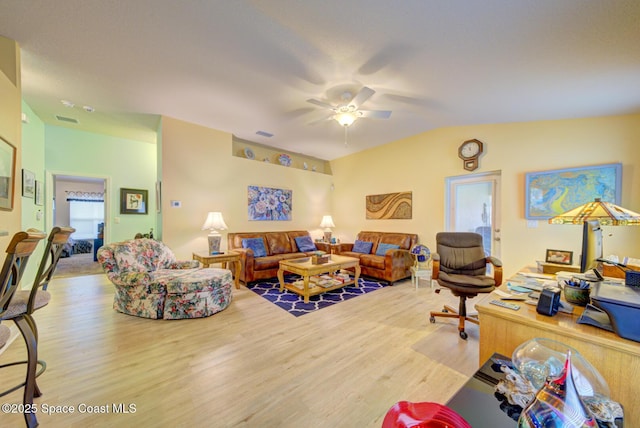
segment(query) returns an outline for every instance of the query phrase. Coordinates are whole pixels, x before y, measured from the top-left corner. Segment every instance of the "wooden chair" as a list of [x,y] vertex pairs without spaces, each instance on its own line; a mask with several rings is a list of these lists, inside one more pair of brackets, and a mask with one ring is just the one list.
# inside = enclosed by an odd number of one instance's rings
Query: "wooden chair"
[[[468,336],[465,330],[465,320],[479,325],[477,316],[467,315],[466,304],[466,299],[474,297],[481,293],[489,293],[502,283],[502,262],[495,257],[485,256],[481,234],[465,232],[441,232],[436,235],[437,252],[433,254],[432,278],[437,280],[439,285],[450,289],[454,296],[459,296],[459,307],[457,311],[446,304],[441,312],[430,311],[430,322],[435,324],[435,317],[459,318],[458,328],[460,337],[466,340]],[[488,263],[495,267],[493,277],[486,275]]]
[[[51,296],[47,289],[50,281],[53,276],[64,247],[70,239],[70,235],[76,230],[69,227],[54,227],[51,231],[46,242],[46,246],[37,272],[34,281],[30,290],[17,290],[5,312],[0,316],[0,320],[12,320],[18,324],[18,318],[24,318],[30,328],[37,343],[38,339],[38,330],[33,316],[33,312],[45,306],[49,303]],[[42,360],[36,360],[41,368],[36,374],[35,379],[46,370],[46,363]],[[25,382],[1,393],[0,396],[13,391],[25,385]],[[34,378],[34,396],[39,397],[41,393]],[[28,361],[22,361],[7,364],[7,365],[28,364]],[[30,229],[26,232],[37,232],[36,230]]]
[[[36,231],[22,232],[15,233],[6,250],[7,254],[0,272],[0,319],[4,319],[13,297],[17,290],[29,259],[39,242],[45,238],[46,234]],[[24,416],[28,427],[34,427],[38,425],[36,414],[30,411],[33,403],[37,362],[37,342],[29,323],[25,317],[15,317],[14,321],[22,334],[26,344],[28,357],[27,370],[23,399]]]

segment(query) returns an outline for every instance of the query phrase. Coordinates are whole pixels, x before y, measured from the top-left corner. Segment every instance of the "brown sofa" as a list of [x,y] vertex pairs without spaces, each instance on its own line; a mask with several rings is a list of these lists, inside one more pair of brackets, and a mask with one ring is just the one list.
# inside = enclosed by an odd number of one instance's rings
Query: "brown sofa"
[[[397,281],[411,276],[411,268],[414,262],[414,258],[409,251],[417,242],[418,238],[417,234],[386,232],[361,231],[357,236],[356,240],[373,243],[369,254],[365,254],[352,251],[355,243],[342,243],[337,246],[336,253],[347,256],[360,258],[361,274],[363,275],[386,281],[391,284]],[[387,244],[394,244],[400,247],[396,249],[388,249],[384,255],[376,255],[379,245],[384,243]]]
[[[295,238],[305,236],[311,238],[308,231],[284,231],[280,232],[258,232],[236,233],[228,233],[227,237],[228,243],[228,250],[236,252],[240,254],[241,264],[241,269],[240,280],[246,284],[265,279],[276,277],[279,266],[279,261],[283,260],[303,257],[311,255],[315,251],[320,250],[329,253],[331,248],[328,244],[313,242],[315,248],[311,251],[301,252],[298,248]],[[266,254],[264,257],[255,257],[254,251],[249,248],[243,248],[243,240],[249,239],[258,238],[262,239]]]

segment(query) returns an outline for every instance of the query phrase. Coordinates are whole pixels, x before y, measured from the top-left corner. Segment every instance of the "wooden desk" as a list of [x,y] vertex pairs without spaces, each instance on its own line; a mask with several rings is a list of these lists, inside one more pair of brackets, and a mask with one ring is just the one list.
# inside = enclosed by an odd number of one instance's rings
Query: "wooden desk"
[[223,268],[225,268],[228,262],[234,263],[235,272],[234,273],[234,278],[236,289],[240,288],[239,280],[241,272],[241,267],[240,256],[238,253],[232,252],[211,255],[206,253],[195,253],[195,251],[192,255],[193,259],[198,261],[202,263],[204,268],[208,267],[212,264],[221,263]]
[[[521,302],[517,302],[521,307],[517,312],[488,303],[494,299],[500,299],[493,291],[475,305],[480,320],[479,361],[480,366],[495,353],[511,356],[515,348],[524,342],[536,337],[543,337],[564,343],[574,348],[599,371],[609,385],[612,399],[622,404],[625,412],[624,418],[629,426],[640,426],[640,343],[622,338],[612,332],[576,322],[583,309],[577,306],[573,314],[559,313],[551,317],[538,314],[535,307]],[[506,285],[500,287],[506,292]]]

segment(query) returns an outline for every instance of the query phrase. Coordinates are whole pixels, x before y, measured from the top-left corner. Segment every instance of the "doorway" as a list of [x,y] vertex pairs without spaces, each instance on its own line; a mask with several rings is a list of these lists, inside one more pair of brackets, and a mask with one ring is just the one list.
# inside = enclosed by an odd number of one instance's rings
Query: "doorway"
[[69,244],[64,249],[56,270],[55,277],[69,277],[102,273],[101,267],[97,261],[96,252],[104,241],[105,222],[107,201],[106,178],[81,176],[66,174],[51,174],[52,182],[50,206],[51,206],[51,225],[70,226],[76,229],[70,240]]
[[500,258],[500,197],[500,189],[501,171],[446,178],[446,222],[445,226],[447,231],[468,232],[475,232],[482,235],[485,254]]

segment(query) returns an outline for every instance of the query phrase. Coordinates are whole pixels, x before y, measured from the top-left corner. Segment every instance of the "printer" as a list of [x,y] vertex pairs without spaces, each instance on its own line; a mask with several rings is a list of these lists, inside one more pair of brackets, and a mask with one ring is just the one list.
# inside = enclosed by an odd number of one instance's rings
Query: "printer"
[[605,282],[592,283],[591,304],[603,311],[608,315],[612,329],[617,334],[623,338],[635,341],[640,343],[640,324],[638,321],[640,318],[640,287],[631,286]]

